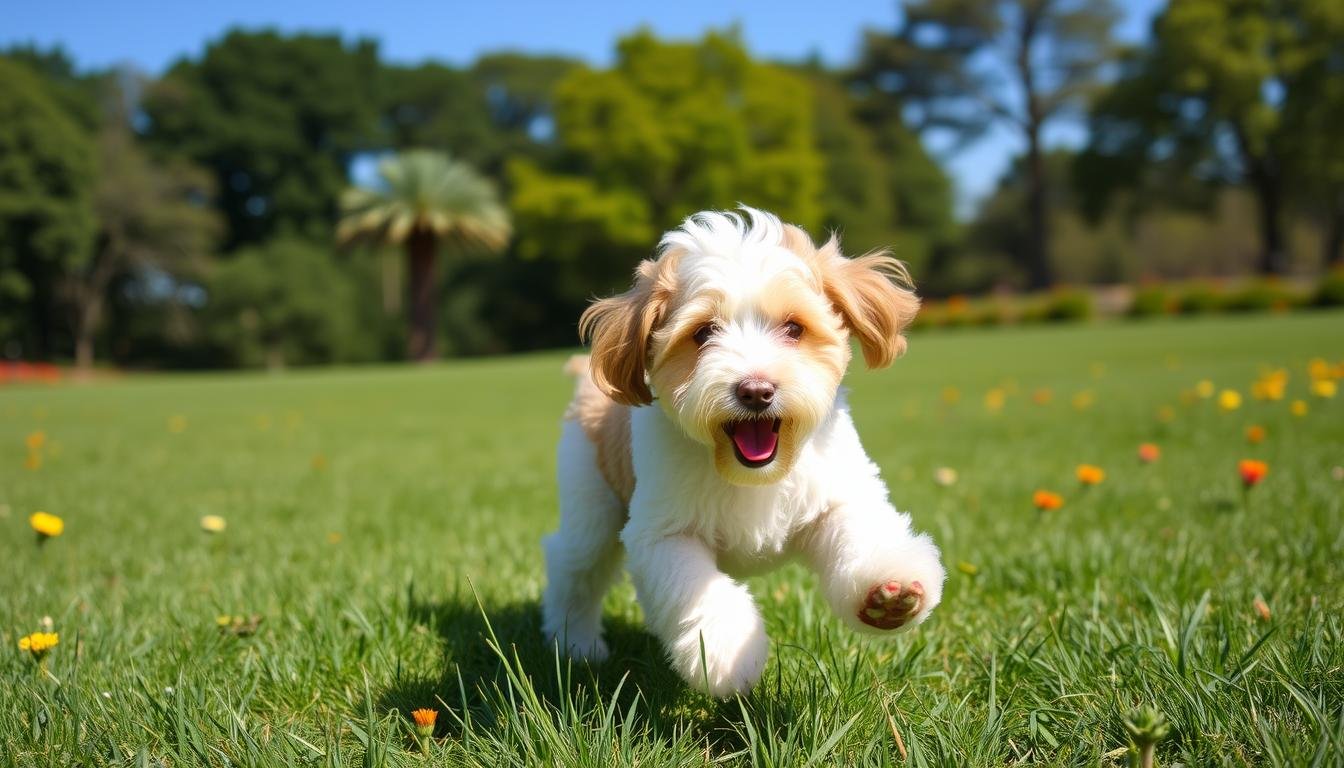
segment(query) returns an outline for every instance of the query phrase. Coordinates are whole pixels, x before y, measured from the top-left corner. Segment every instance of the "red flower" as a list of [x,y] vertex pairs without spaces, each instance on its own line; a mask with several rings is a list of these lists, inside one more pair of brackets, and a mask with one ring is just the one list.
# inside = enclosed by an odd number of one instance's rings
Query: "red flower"
[[1243,459],[1238,464],[1238,470],[1244,485],[1247,488],[1253,487],[1263,480],[1268,472],[1268,465],[1263,461],[1248,459]]
[[1143,443],[1139,445],[1137,454],[1140,461],[1144,463],[1151,463],[1155,462],[1160,458],[1161,452],[1159,446],[1153,443]]

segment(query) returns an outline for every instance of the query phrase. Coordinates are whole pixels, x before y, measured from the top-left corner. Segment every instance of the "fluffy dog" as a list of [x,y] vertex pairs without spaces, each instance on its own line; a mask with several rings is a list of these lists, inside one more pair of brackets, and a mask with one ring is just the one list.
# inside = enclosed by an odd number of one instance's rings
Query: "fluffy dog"
[[547,581],[543,601],[543,630],[574,657],[599,660],[608,655],[601,628],[601,601],[626,559],[648,627],[661,640],[675,669],[692,686],[719,697],[747,691],[759,680],[769,651],[764,622],[746,586],[736,579],[797,556],[816,571],[835,615],[856,631],[888,636],[921,623],[940,600],[945,574],[936,546],[892,506],[878,470],[861,447],[840,382],[851,358],[850,337],[856,336],[869,368],[885,367],[906,350],[902,331],[919,308],[902,264],[884,253],[846,259],[834,237],[819,249],[801,229],[747,207],[745,215],[704,211],[663,236],[656,259],[641,262],[630,291],[593,303],[580,319],[580,334],[591,339],[591,357],[570,361],[579,385],[565,417],[558,455],[561,527],[544,541]]

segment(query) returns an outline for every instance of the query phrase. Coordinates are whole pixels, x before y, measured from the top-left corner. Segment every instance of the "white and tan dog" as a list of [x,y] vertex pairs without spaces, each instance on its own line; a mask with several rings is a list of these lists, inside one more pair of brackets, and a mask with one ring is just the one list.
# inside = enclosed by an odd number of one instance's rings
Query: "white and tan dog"
[[543,631],[573,656],[597,660],[607,655],[601,627],[601,604],[625,557],[649,628],[662,641],[675,668],[690,685],[720,697],[747,691],[759,680],[769,651],[764,623],[748,589],[732,577],[758,572],[790,556],[800,556],[819,576],[832,609],[850,628],[885,636],[921,623],[939,601],[946,572],[930,537],[912,532],[909,517],[893,508],[878,470],[860,444],[840,383],[850,359],[850,334],[857,337],[869,367],[886,367],[906,349],[901,332],[919,308],[901,265],[886,254],[844,258],[834,238],[818,249],[803,231],[766,213],[744,207],[745,214],[704,212],[663,236],[657,258],[639,264],[634,286],[624,294],[595,302],[581,317],[581,334],[592,339],[591,360],[574,358],[579,385],[566,415],[558,452],[561,528],[544,541],[548,582],[543,599]]

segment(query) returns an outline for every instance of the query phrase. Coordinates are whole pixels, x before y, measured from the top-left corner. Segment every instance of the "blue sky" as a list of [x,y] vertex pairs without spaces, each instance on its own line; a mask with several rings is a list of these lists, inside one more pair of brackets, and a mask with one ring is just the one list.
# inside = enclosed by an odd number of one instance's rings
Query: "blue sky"
[[[273,27],[286,31],[319,31],[377,38],[384,57],[395,62],[414,62],[434,58],[462,66],[482,53],[504,49],[570,54],[598,64],[610,62],[614,39],[643,25],[669,37],[695,37],[707,28],[738,24],[749,49],[765,58],[799,59],[814,52],[831,65],[843,65],[856,57],[863,27],[890,27],[898,19],[895,0],[774,0],[684,0],[656,3],[609,0],[523,0],[414,2],[409,0],[341,4],[314,0],[237,0],[215,3],[150,0],[79,2],[16,0],[8,5],[0,32],[0,47],[22,42],[63,46],[80,67],[101,67],[130,63],[149,73],[159,73],[179,57],[198,55],[209,41],[231,26]],[[999,131],[954,156],[943,158],[957,183],[959,208],[964,214],[994,183],[1021,147],[1012,134]],[[1162,0],[1118,0],[1126,13],[1118,31],[1124,40],[1141,40]],[[1078,126],[1061,126],[1050,138],[1053,142],[1076,143],[1084,137]]]

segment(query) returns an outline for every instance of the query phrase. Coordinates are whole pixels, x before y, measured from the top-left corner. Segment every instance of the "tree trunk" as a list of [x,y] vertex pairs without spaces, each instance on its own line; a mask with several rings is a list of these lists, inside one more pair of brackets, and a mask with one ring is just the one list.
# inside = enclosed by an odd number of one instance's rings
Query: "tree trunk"
[[409,265],[410,319],[408,354],[409,359],[419,362],[431,361],[437,358],[437,287],[434,273],[436,245],[434,234],[426,230],[416,229],[407,240],[407,252]]
[[1328,269],[1344,267],[1344,189],[1335,194],[1326,214],[1326,231],[1322,244],[1323,268]]
[[1033,290],[1048,289],[1054,282],[1049,249],[1048,181],[1040,138],[1039,125],[1033,125],[1029,131],[1028,199],[1030,232],[1027,257],[1028,287]]
[[95,357],[94,341],[91,334],[81,327],[76,336],[75,345],[75,357],[77,373],[82,377],[86,377],[91,374]]
[[1263,170],[1256,174],[1255,184],[1260,217],[1261,251],[1259,259],[1259,272],[1263,275],[1281,275],[1287,271],[1287,262],[1283,239],[1281,208],[1281,197],[1277,176]]

